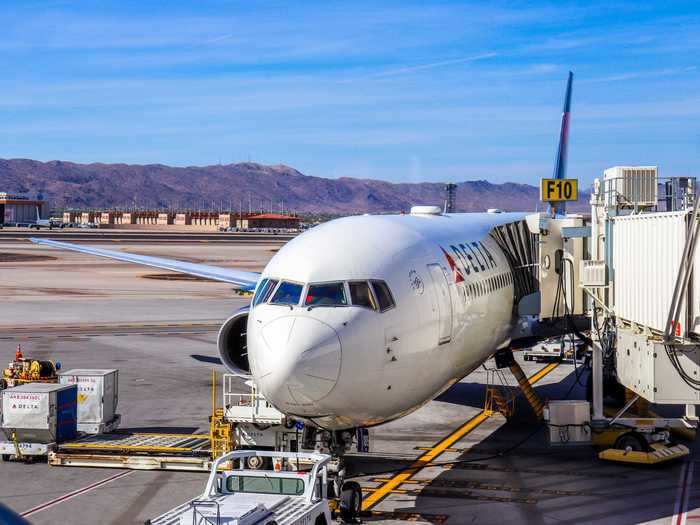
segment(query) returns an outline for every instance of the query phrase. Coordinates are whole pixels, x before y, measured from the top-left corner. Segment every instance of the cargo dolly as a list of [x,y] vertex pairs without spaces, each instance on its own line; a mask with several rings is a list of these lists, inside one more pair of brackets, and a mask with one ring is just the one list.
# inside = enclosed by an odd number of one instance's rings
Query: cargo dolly
[[208,472],[211,467],[210,435],[206,434],[123,433],[122,431],[92,436],[88,436],[69,442],[59,444],[56,449],[48,454],[48,464],[55,466],[72,466],[114,468],[125,468],[141,470],[168,470]]

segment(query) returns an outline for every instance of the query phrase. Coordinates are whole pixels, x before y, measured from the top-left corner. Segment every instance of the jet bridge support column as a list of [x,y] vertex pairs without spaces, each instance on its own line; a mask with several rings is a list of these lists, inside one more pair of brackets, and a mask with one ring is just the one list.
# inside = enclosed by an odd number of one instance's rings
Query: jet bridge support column
[[[591,379],[592,383],[592,407],[591,422],[593,426],[605,426],[607,423],[604,412],[604,403],[603,384],[604,376],[603,349],[596,328],[596,310],[593,298],[589,297],[591,321],[590,337],[592,341]],[[606,258],[605,248],[610,244],[605,242],[610,239],[610,232],[607,231],[608,225],[605,214],[604,201],[601,191],[600,181],[596,178],[590,198],[591,210],[591,240],[589,244],[590,257],[592,261],[609,261],[609,257]],[[600,284],[604,285],[602,302],[606,307],[609,300],[605,266],[603,266],[603,280]]]

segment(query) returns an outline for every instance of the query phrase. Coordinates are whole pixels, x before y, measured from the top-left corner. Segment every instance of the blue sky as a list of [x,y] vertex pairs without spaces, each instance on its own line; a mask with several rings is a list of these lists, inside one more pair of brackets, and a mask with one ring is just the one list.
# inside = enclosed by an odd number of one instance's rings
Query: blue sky
[[395,181],[489,180],[534,183],[552,171],[567,70],[575,71],[569,174],[587,184],[606,167],[617,164],[659,164],[663,175],[697,175],[700,154],[700,5],[697,1],[644,3],[540,2],[299,2],[56,1],[4,1],[0,6],[0,158],[203,165],[251,160],[269,164],[283,163],[315,176],[377,178]]

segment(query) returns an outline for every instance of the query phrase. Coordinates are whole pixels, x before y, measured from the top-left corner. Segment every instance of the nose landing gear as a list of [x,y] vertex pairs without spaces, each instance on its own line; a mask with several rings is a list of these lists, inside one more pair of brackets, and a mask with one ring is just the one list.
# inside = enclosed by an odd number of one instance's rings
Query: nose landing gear
[[311,449],[320,453],[330,454],[333,458],[329,465],[328,498],[335,501],[334,509],[345,523],[359,523],[359,518],[362,506],[362,494],[360,485],[353,481],[345,481],[346,472],[344,458],[345,453],[352,448],[354,432],[350,430],[336,431],[328,431],[306,426],[303,435],[303,449]]
[[359,517],[362,506],[362,493],[359,483],[352,481],[347,481],[343,484],[340,499],[340,515],[343,520],[348,523],[356,523]]

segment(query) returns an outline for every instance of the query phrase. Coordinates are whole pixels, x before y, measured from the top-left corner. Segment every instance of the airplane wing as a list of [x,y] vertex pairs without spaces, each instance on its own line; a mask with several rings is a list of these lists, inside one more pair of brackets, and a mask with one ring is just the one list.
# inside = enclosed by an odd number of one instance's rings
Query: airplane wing
[[260,277],[259,273],[180,261],[156,257],[131,254],[122,252],[94,248],[68,243],[38,238],[29,238],[34,243],[55,248],[69,250],[96,256],[163,269],[236,285],[243,290],[253,290]]

